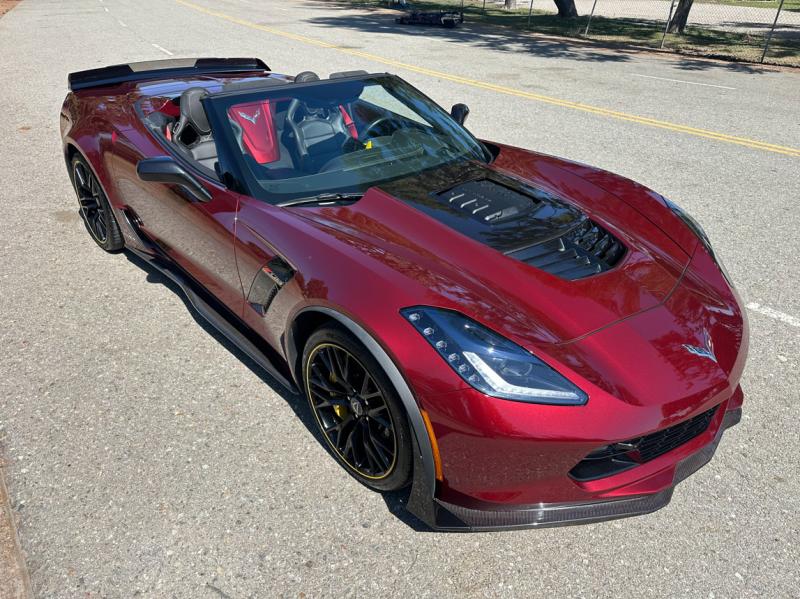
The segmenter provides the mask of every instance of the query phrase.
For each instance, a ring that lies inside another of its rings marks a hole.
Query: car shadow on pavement
[[[233,355],[258,377],[265,384],[284,400],[307,430],[326,451],[332,459],[337,460],[322,436],[315,423],[304,395],[291,393],[260,366],[201,316],[197,312],[179,285],[146,261],[129,251],[122,252],[130,262],[146,273],[146,282],[164,286],[174,293],[181,299],[194,320],[202,329]],[[389,511],[399,520],[417,532],[431,532],[430,528],[405,509],[411,487],[398,491],[380,493]]]

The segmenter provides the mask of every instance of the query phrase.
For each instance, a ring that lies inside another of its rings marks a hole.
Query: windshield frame
[[[223,181],[236,183],[236,191],[273,205],[278,205],[290,202],[292,198],[286,198],[271,193],[258,183],[257,179],[246,165],[244,156],[239,149],[234,130],[229,124],[227,113],[229,108],[233,105],[261,100],[270,95],[279,95],[282,89],[289,93],[292,89],[329,85],[350,81],[383,85],[396,81],[408,86],[424,100],[429,103],[438,116],[449,121],[449,124],[458,129],[483,152],[482,161],[491,163],[491,153],[484,144],[465,128],[454,120],[446,110],[418,89],[398,76],[387,73],[377,74],[360,74],[352,76],[297,83],[276,84],[265,81],[263,86],[254,85],[245,89],[225,90],[207,96],[203,101],[217,147],[219,166]],[[377,181],[368,188],[410,175],[402,174]],[[354,190],[345,188],[326,189],[325,193],[348,193]],[[471,160],[475,159],[463,157],[454,161]],[[447,164],[453,161],[444,161],[442,165]]]

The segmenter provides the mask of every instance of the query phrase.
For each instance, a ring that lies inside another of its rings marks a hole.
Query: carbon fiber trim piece
[[[741,409],[727,411],[715,439],[699,451],[678,463],[676,467],[672,486],[658,493],[621,499],[582,503],[560,504],[542,504],[502,510],[481,510],[468,508],[436,500],[436,523],[432,526],[438,530],[472,531],[533,528],[590,523],[651,513],[665,506],[670,502],[675,486],[705,465],[711,460],[725,430],[741,420]]]

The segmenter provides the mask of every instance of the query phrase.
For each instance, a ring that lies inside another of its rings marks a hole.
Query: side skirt
[[[250,339],[255,335],[244,323],[240,322],[223,306],[207,292],[202,291],[196,283],[178,267],[174,265],[169,261],[145,252],[129,247],[128,250],[154,267],[179,286],[197,313],[220,333],[250,358],[293,395],[299,395],[299,390],[280,370],[275,364],[275,359],[270,357],[266,351],[261,349]]]

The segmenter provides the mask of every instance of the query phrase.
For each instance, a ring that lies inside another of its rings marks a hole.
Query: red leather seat
[[[260,164],[267,164],[278,160],[280,156],[276,129],[273,120],[271,101],[259,101],[251,103],[236,105],[228,110],[229,117],[242,129],[242,143],[245,150]]]

